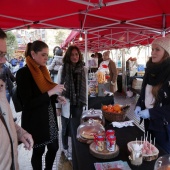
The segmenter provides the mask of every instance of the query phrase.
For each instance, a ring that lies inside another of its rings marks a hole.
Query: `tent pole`
[[[122,52],[122,88],[124,93],[126,93],[127,90],[126,83],[127,85],[126,80],[126,67],[125,54],[125,49],[121,50]]]
[[[165,34],[166,24],[166,16],[167,15],[163,14],[163,22],[162,20],[163,24],[162,22],[163,26],[163,29],[162,36],[165,37],[166,32]]]
[[[88,57],[87,54],[87,31],[85,31],[85,58],[86,68],[87,66]],[[87,103],[86,101],[87,105],[86,110],[88,110],[88,70],[86,73],[86,95]]]

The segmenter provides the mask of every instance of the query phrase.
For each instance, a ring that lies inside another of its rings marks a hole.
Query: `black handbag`
[[[58,74],[58,71],[53,69],[54,70],[50,70],[50,74]]]
[[[12,90],[12,98],[14,106],[16,112],[19,112],[23,110],[23,106],[20,96],[18,95],[17,86],[18,85],[15,85]]]

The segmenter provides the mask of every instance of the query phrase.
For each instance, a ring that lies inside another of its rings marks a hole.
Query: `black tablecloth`
[[[92,108],[97,109],[101,109],[101,105],[105,105],[114,104],[114,96],[108,96],[102,97],[96,96],[98,97],[88,97],[88,109]]]
[[[112,159],[106,159],[108,160],[100,159],[96,158],[90,154],[89,149],[89,145],[84,143],[79,142],[76,138],[77,130],[78,125],[79,127],[79,120],[73,118],[70,123],[71,128],[72,142],[73,170],[95,170],[94,165],[95,162],[107,162],[120,160],[125,161],[127,161],[132,170],[153,170],[154,166],[155,160],[150,162],[144,161],[142,165],[140,166],[132,166],[128,158],[129,154],[128,150],[127,149],[127,144],[128,142],[136,140],[136,138],[141,139],[141,136],[143,136],[143,132],[136,126],[123,128],[114,128],[110,125],[105,128],[108,129],[114,129],[116,133],[117,140],[117,144],[119,147],[119,155],[116,157]],[[159,156],[161,156],[167,154],[166,152],[162,150],[158,145],[157,147],[159,150]]]

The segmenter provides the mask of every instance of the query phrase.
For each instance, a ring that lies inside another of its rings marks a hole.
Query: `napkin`
[[[118,122],[112,122],[113,127],[121,128],[124,127],[130,126],[134,126],[133,122],[135,121],[131,120],[130,121]]]

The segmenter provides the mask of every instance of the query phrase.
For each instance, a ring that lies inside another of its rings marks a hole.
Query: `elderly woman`
[[[103,54],[103,60],[100,64],[100,68],[99,69],[103,67],[103,65],[107,66],[108,70],[108,75],[109,73],[108,79],[109,84],[110,82],[110,91],[114,93],[117,91],[117,70],[115,62],[114,62],[109,58],[110,52],[111,51],[105,51]]]

